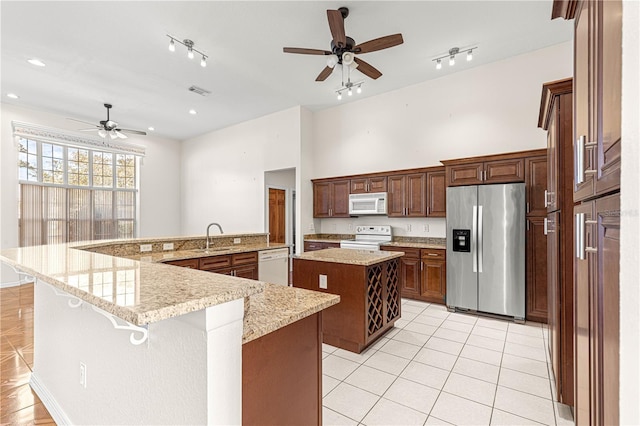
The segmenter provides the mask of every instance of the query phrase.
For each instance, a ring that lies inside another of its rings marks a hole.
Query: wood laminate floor
[[[0,289],[0,356],[1,364],[0,381],[1,385],[0,396],[0,424],[22,425],[27,424],[56,425],[49,413],[38,397],[31,389],[29,382],[33,366],[33,284]]]

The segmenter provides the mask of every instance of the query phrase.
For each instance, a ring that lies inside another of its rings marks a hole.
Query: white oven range
[[[392,241],[392,233],[391,226],[386,225],[370,226],[357,226],[355,230],[355,238],[353,239],[340,241],[340,247],[342,248],[379,251],[381,245]]]

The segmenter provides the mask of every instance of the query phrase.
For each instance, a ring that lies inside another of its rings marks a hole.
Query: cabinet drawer
[[[247,253],[240,253],[231,255],[231,264],[234,266],[249,264],[258,262],[258,257],[257,252],[249,252]]]
[[[414,258],[419,259],[420,257],[420,249],[414,248],[405,247],[391,246],[383,246],[382,245],[381,250],[390,251],[403,252],[405,253],[404,258]]]
[[[197,259],[185,259],[183,260],[179,260],[168,262],[164,262],[167,264],[182,267],[193,269],[198,269],[199,267],[199,260]]]
[[[425,261],[432,260],[445,260],[446,250],[440,249],[424,249],[422,250],[421,251],[421,256]]]
[[[516,182],[524,182],[524,159],[520,159],[498,160],[485,163],[485,177],[484,182],[489,183]]]
[[[223,268],[231,266],[231,256],[227,255],[222,255],[220,256],[215,256],[203,258],[200,258],[199,269],[204,270],[211,270]]]

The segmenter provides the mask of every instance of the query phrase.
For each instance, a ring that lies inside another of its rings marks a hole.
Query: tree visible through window
[[[20,222],[20,246],[91,240],[134,237],[136,233],[137,160],[135,155],[81,148],[34,140],[20,138],[18,160],[20,191],[19,218]]]

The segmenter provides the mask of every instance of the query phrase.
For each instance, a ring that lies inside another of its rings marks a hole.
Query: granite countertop
[[[240,245],[212,248],[208,251],[202,251],[202,249],[195,249],[171,251],[146,253],[140,253],[126,256],[126,258],[147,262],[154,262],[159,263],[180,260],[200,258],[258,251],[272,250],[282,248],[289,248],[290,246],[286,244],[281,244],[268,243],[264,244]]]
[[[389,243],[385,243],[381,246],[400,247],[414,248],[425,249],[441,249],[446,250],[446,243],[440,244],[421,242],[396,241]]]
[[[338,248],[329,248],[329,249],[307,252],[294,256],[295,259],[309,260],[327,262],[365,266],[368,266],[404,256],[404,252],[386,251],[379,251],[361,250]]]
[[[303,241],[316,242],[338,243],[342,240],[350,240],[355,238],[355,234],[306,234]]]
[[[383,246],[416,248],[423,249],[446,249],[446,238],[428,237],[419,237],[395,236],[392,242],[384,243]],[[355,235],[343,234],[308,234],[304,236],[304,241],[338,243],[342,240],[353,239]]]
[[[248,309],[245,313],[243,331],[243,344],[258,338],[336,304],[340,301],[340,296],[280,285],[267,283],[263,292],[251,296]]]
[[[74,248],[67,244],[58,244],[10,249],[0,251],[1,260],[29,274],[103,310],[135,325],[143,325],[178,316],[262,292],[266,284],[262,282],[156,263],[143,262]]]

